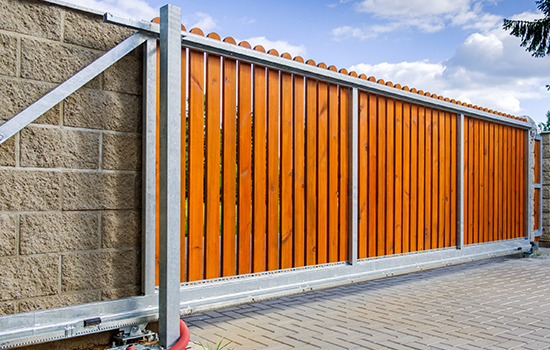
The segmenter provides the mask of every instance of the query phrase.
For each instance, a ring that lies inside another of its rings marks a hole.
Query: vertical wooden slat
[[[510,198],[509,194],[510,178],[510,146],[509,129],[508,125],[503,127],[504,149],[504,158],[503,189],[504,198],[503,203],[503,215],[504,219],[503,230],[503,239],[509,239],[509,216]]]
[[[410,252],[411,233],[410,224],[410,209],[411,177],[411,104],[406,102],[403,105],[403,128],[403,150],[402,155],[403,159],[402,176],[403,185],[402,198],[402,252],[405,253]]]
[[[377,180],[378,184],[378,216],[377,239],[377,243],[376,256],[382,256],[385,254],[386,232],[385,226],[386,222],[386,180],[387,182],[386,173],[386,146],[387,148],[386,139],[387,136],[386,131],[386,120],[387,116],[386,111],[386,98],[378,96],[378,156],[378,176]]]
[[[293,217],[294,221],[294,267],[300,267],[305,265],[305,219],[306,215],[305,208],[305,125],[304,117],[305,115],[304,102],[304,78],[301,76],[294,76],[293,87],[294,125],[293,124],[294,142],[293,148],[294,154],[294,213]]]
[[[493,128],[494,142],[493,140],[494,149],[493,154],[494,152],[493,170],[494,174],[493,179],[494,206],[493,211],[493,239],[494,241],[498,240],[499,224],[499,211],[500,193],[498,183],[499,185],[499,173],[500,175],[499,167],[500,162],[499,158],[500,150],[499,125],[494,123]]]
[[[267,148],[267,253],[266,257],[267,261],[267,269],[271,271],[279,269],[279,215],[279,135],[279,71],[268,68],[267,115],[267,137],[268,141]]]
[[[180,216],[181,218],[180,229],[180,282],[185,282],[186,268],[187,264],[186,249],[187,225],[187,188],[186,157],[188,145],[187,144],[187,115],[186,111],[187,107],[185,101],[187,101],[186,90],[187,61],[186,48],[182,47],[181,52],[181,118],[181,190]],[[159,70],[157,70],[157,74],[160,74]],[[160,82],[160,78],[157,77],[158,81]],[[157,243],[156,248],[160,247]]]
[[[206,177],[205,238],[206,251],[205,260],[205,275],[206,279],[216,278],[219,277],[219,268],[220,264],[219,257],[220,253],[219,249],[220,235],[220,205],[219,201],[220,195],[220,82],[220,56],[207,54],[206,96]]]
[[[379,150],[377,145],[378,125],[378,114],[377,99],[375,95],[369,93],[368,98],[368,145],[371,145],[368,148],[369,155],[368,160],[368,190],[368,208],[367,213],[368,217],[367,246],[367,257],[375,257],[377,253],[376,245],[378,232],[377,231],[377,220],[379,208],[377,206],[377,193],[379,190],[377,186],[377,180],[378,174],[377,170],[378,164],[378,158]]]
[[[368,132],[369,110],[368,101],[370,96],[365,92],[359,90],[359,111],[358,116],[359,140],[358,157],[359,161],[358,172],[358,232],[358,258],[360,259],[368,257],[367,251],[368,241],[367,242],[368,228],[368,216],[370,207],[367,206],[369,182],[368,181],[368,158],[369,146],[373,147],[369,142]]]
[[[318,118],[317,125],[318,129],[317,134],[318,158],[317,191],[318,191],[317,216],[317,237],[317,264],[323,264],[327,262],[328,246],[327,223],[328,225],[328,87],[326,82],[318,82],[318,97],[317,104]]]
[[[203,279],[203,207],[204,160],[204,53],[191,50],[189,52],[189,149],[188,153],[189,163],[188,175],[189,183],[188,216],[188,281],[194,281]]]
[[[469,129],[469,118],[465,116],[464,119],[464,167],[463,171],[464,181],[464,186],[462,190],[464,191],[464,200],[463,204],[464,206],[463,210],[464,214],[464,244],[469,244],[469,233],[470,211],[470,196],[469,192],[470,170],[471,165],[470,162],[470,155],[469,151],[471,142],[469,136],[470,136]],[[460,164],[455,164],[454,167],[456,168]],[[458,145],[454,148],[457,149]],[[453,184],[457,184],[454,181]]]
[[[418,108],[416,105],[411,105],[411,132],[410,155],[410,173],[411,177],[410,182],[410,251],[413,252],[418,250],[418,242],[419,238],[418,233],[418,212],[419,204],[418,200],[419,168],[419,164],[418,135],[419,131]]]
[[[328,252],[328,262],[334,262],[338,261],[338,230],[339,226],[338,197],[338,191],[339,147],[339,134],[338,129],[339,125],[338,100],[338,89],[337,85],[330,84],[329,87],[329,96],[328,107],[329,113],[328,117],[329,128],[328,163]]]
[[[403,197],[403,179],[402,175],[403,171],[403,105],[401,101],[395,100],[395,157],[394,161],[395,165],[395,197],[394,201],[395,205],[394,214],[394,235],[395,239],[394,248],[394,253],[398,254],[402,253],[403,249],[402,211],[403,205],[402,201]]]
[[[474,180],[474,194],[473,217],[474,221],[473,226],[473,239],[472,243],[479,243],[479,239],[480,205],[480,187],[481,185],[480,180],[481,176],[480,159],[480,136],[479,127],[480,121],[474,118],[474,134],[473,138],[474,152],[474,170],[473,174]]]
[[[525,236],[524,227],[525,227],[524,222],[525,218],[524,207],[525,202],[524,201],[525,191],[524,193],[525,183],[524,170],[526,166],[525,161],[524,155],[525,149],[525,131],[518,131],[519,136],[518,141],[518,151],[519,165],[518,167],[520,180],[518,185],[519,187],[519,231],[518,233],[519,237]]]
[[[281,150],[280,154],[281,162],[280,178],[281,190],[281,197],[280,201],[281,211],[280,219],[281,237],[281,269],[292,268],[293,233],[292,230],[292,211],[293,209],[292,196],[293,191],[292,186],[293,173],[292,164],[292,151],[293,147],[292,142],[292,77],[290,73],[281,73],[281,87],[280,91],[281,111]]]
[[[424,250],[425,211],[425,207],[428,211],[430,206],[426,206],[425,195],[425,168],[426,160],[428,159],[426,149],[426,126],[425,107],[418,107],[418,202],[417,240],[417,250],[419,251]]]
[[[432,243],[431,239],[432,235],[432,212],[434,205],[432,203],[432,192],[433,188],[432,175],[432,163],[433,165],[432,150],[433,127],[432,120],[432,110],[426,107],[425,112],[425,175],[425,185],[424,192],[425,190],[424,221],[423,229],[424,235],[424,249],[427,250],[432,248]]]
[[[516,147],[517,149],[516,140],[516,128],[511,128],[511,141],[512,145],[511,164],[511,192],[512,196],[511,205],[511,234],[510,238],[516,238],[517,236],[516,230],[517,224],[516,220],[518,211],[517,210],[517,187],[518,183],[517,174],[517,154]]]
[[[317,233],[317,140],[317,81],[312,79],[306,79],[306,265],[313,265],[317,263],[317,241],[316,237]]]
[[[223,231],[222,244],[222,276],[231,276],[235,274],[236,270],[235,260],[236,198],[236,186],[237,178],[236,170],[237,140],[236,117],[236,61],[224,58],[223,73],[223,181],[222,185],[223,189],[222,233]]]
[[[450,159],[445,158],[445,151],[446,147],[445,142],[445,134],[447,131],[445,127],[445,113],[441,111],[438,111],[438,137],[437,141],[438,147],[438,178],[439,182],[438,189],[437,202],[439,207],[438,214],[438,237],[437,248],[442,248],[448,245],[448,241],[445,240],[445,178],[449,176],[445,172],[445,167],[446,163],[450,162]]]
[[[503,129],[503,125],[498,125],[498,145],[499,143],[498,152],[498,186],[497,197],[498,219],[498,240],[502,240],[504,236],[504,227],[503,229],[504,221],[503,209],[504,193],[503,181],[504,161],[504,148]]]
[[[494,219],[494,194],[495,196],[494,187],[494,177],[495,173],[494,168],[494,150],[495,146],[494,129],[494,123],[489,123],[489,127],[488,154],[489,167],[488,174],[489,178],[488,181],[488,192],[489,200],[488,204],[489,210],[488,215],[489,237],[489,241],[494,241],[494,234],[495,230]]]
[[[444,172],[442,173],[444,190],[443,189],[442,194],[444,209],[443,215],[440,220],[443,220],[444,242],[444,247],[448,247],[453,246],[450,229],[452,223],[452,225],[456,226],[456,222],[451,221],[451,188],[452,180],[451,165],[456,168],[456,165],[451,157],[451,138],[452,134],[451,125],[451,115],[448,111],[441,115],[444,123],[441,140],[444,149],[440,158],[444,160],[440,169]]]
[[[251,240],[252,218],[252,129],[252,112],[251,95],[252,91],[251,74],[251,65],[243,62],[239,61],[238,102],[238,122],[239,128],[238,137],[239,139],[238,166],[238,247],[237,254],[238,274],[247,274],[251,272]]]
[[[467,243],[471,245],[474,241],[474,191],[475,193],[474,184],[474,179],[475,173],[478,169],[475,169],[475,151],[476,147],[474,131],[474,122],[473,118],[468,118],[468,131],[469,135],[468,158],[468,166],[469,170],[468,179],[468,226]]]
[[[451,219],[449,224],[450,226],[450,246],[456,246],[458,237],[457,222],[458,211],[457,198],[460,195],[457,190],[459,160],[458,159],[458,130],[460,121],[459,116],[455,114],[450,114],[451,119],[450,123],[451,127],[451,143],[450,141],[451,153],[449,159],[452,159],[452,164],[450,168],[451,175],[450,178],[450,213]],[[460,190],[464,191],[467,189],[463,188]],[[463,184],[466,184],[465,180]],[[465,207],[464,209],[463,208],[465,214]]]
[[[439,111],[433,109],[432,114],[432,183],[432,197],[431,204],[432,202],[431,233],[431,249],[435,249],[438,248],[439,240],[439,231],[438,227],[439,215],[439,202],[438,198],[440,189],[439,184],[439,161],[440,163],[439,154]]]
[[[484,136],[483,138],[484,142],[483,153],[484,167],[484,184],[483,199],[484,203],[483,208],[483,242],[489,242],[489,231],[490,227],[489,212],[489,123],[484,121],[484,130],[483,128]]]
[[[507,213],[508,217],[507,224],[508,233],[507,235],[507,239],[513,238],[513,204],[514,200],[513,195],[513,188],[515,185],[513,181],[513,147],[513,128],[508,126],[508,165],[507,169],[508,183],[508,189],[507,194],[508,198]]]
[[[254,139],[253,152],[253,175],[254,179],[253,186],[253,273],[265,271],[266,265],[265,257],[266,253],[265,249],[266,241],[266,221],[267,217],[266,208],[266,187],[267,183],[266,178],[266,73],[264,67],[254,66],[254,83],[253,100],[254,106],[253,121]]]
[[[349,88],[339,87],[339,94],[340,101],[339,106],[339,115],[340,119],[339,130],[339,153],[340,157],[339,164],[339,213],[340,217],[339,232],[339,260],[344,261],[348,259],[348,242],[349,212],[348,198],[349,184],[348,178],[349,170],[348,166],[349,148],[349,140],[348,136],[349,126]]]
[[[385,254],[390,255],[394,253],[394,189],[394,151],[395,153],[394,144],[394,133],[395,121],[394,100],[388,98],[386,104],[386,155],[386,205],[386,231]]]

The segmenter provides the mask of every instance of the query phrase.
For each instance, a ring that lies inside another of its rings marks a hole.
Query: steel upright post
[[[181,150],[181,9],[172,5],[165,5],[160,10],[160,148],[159,181],[160,185],[159,228],[160,233],[159,242],[159,323],[160,345],[166,348],[173,346],[179,338],[179,326],[180,256],[180,242]]]

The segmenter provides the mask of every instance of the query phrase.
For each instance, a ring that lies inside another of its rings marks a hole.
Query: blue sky
[[[207,33],[214,31],[222,37],[230,36],[239,41],[248,40],[252,45],[261,44],[267,49],[273,48],[309,59],[394,82],[514,115],[530,115],[536,122],[545,121],[546,110],[550,110],[550,92],[546,91],[545,84],[550,84],[550,57],[534,58],[519,46],[520,41],[502,30],[502,18],[532,19],[541,17],[534,0],[317,0],[313,1],[285,0],[272,1],[268,0],[172,0],[172,4],[182,8],[182,22],[188,30],[197,26]],[[167,0],[64,0],[80,5],[117,13],[128,17],[149,20],[158,15],[159,9]]]

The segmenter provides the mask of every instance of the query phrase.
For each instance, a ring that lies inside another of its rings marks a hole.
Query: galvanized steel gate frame
[[[41,115],[133,50],[141,46],[144,51],[143,188],[143,227],[142,272],[143,296],[5,316],[0,317],[0,349],[65,338],[160,320],[162,344],[170,346],[179,335],[178,317],[189,314],[390,276],[408,273],[481,259],[511,254],[530,247],[530,219],[533,213],[529,200],[534,187],[528,171],[533,167],[530,144],[536,134],[536,127],[533,121],[526,122],[508,118],[379,84],[207,38],[180,30],[180,8],[167,5],[161,9],[161,25],[128,19],[106,13],[104,21],[138,30],[134,34],[0,127],[0,143],[5,141]],[[350,87],[352,88],[352,111],[350,120],[351,142],[350,230],[349,261],[230,277],[181,284],[179,279],[180,201],[180,88],[179,74],[182,45],[191,48]],[[455,247],[363,259],[357,259],[358,178],[358,89],[455,113],[459,116],[458,215],[457,225],[459,234]],[[466,115],[523,129],[527,134],[525,152],[528,160],[525,167],[526,183],[526,237],[496,242],[464,245],[464,117]],[[157,41],[160,37],[161,46],[160,145],[160,284],[158,292],[155,281],[156,118]],[[97,317],[102,318],[99,325],[86,326],[84,320]],[[46,0],[52,3],[87,10],[58,0]]]

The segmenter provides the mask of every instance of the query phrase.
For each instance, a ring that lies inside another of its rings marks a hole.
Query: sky
[[[502,29],[503,18],[532,20],[543,17],[536,7],[535,0],[268,0],[171,0],[171,4],[182,8],[182,22],[188,30],[198,26],[205,34],[216,32],[223,38],[231,35],[237,42],[246,40],[253,46],[260,44],[267,50],[274,48],[280,53],[286,52],[309,59],[375,77],[491,109],[515,115],[528,115],[538,123],[546,120],[546,113],[550,108],[550,93],[544,86],[550,83],[550,57],[534,58],[520,46],[520,40]],[[85,7],[112,12],[127,17],[149,21],[159,15],[159,10],[168,0],[65,0]]]

